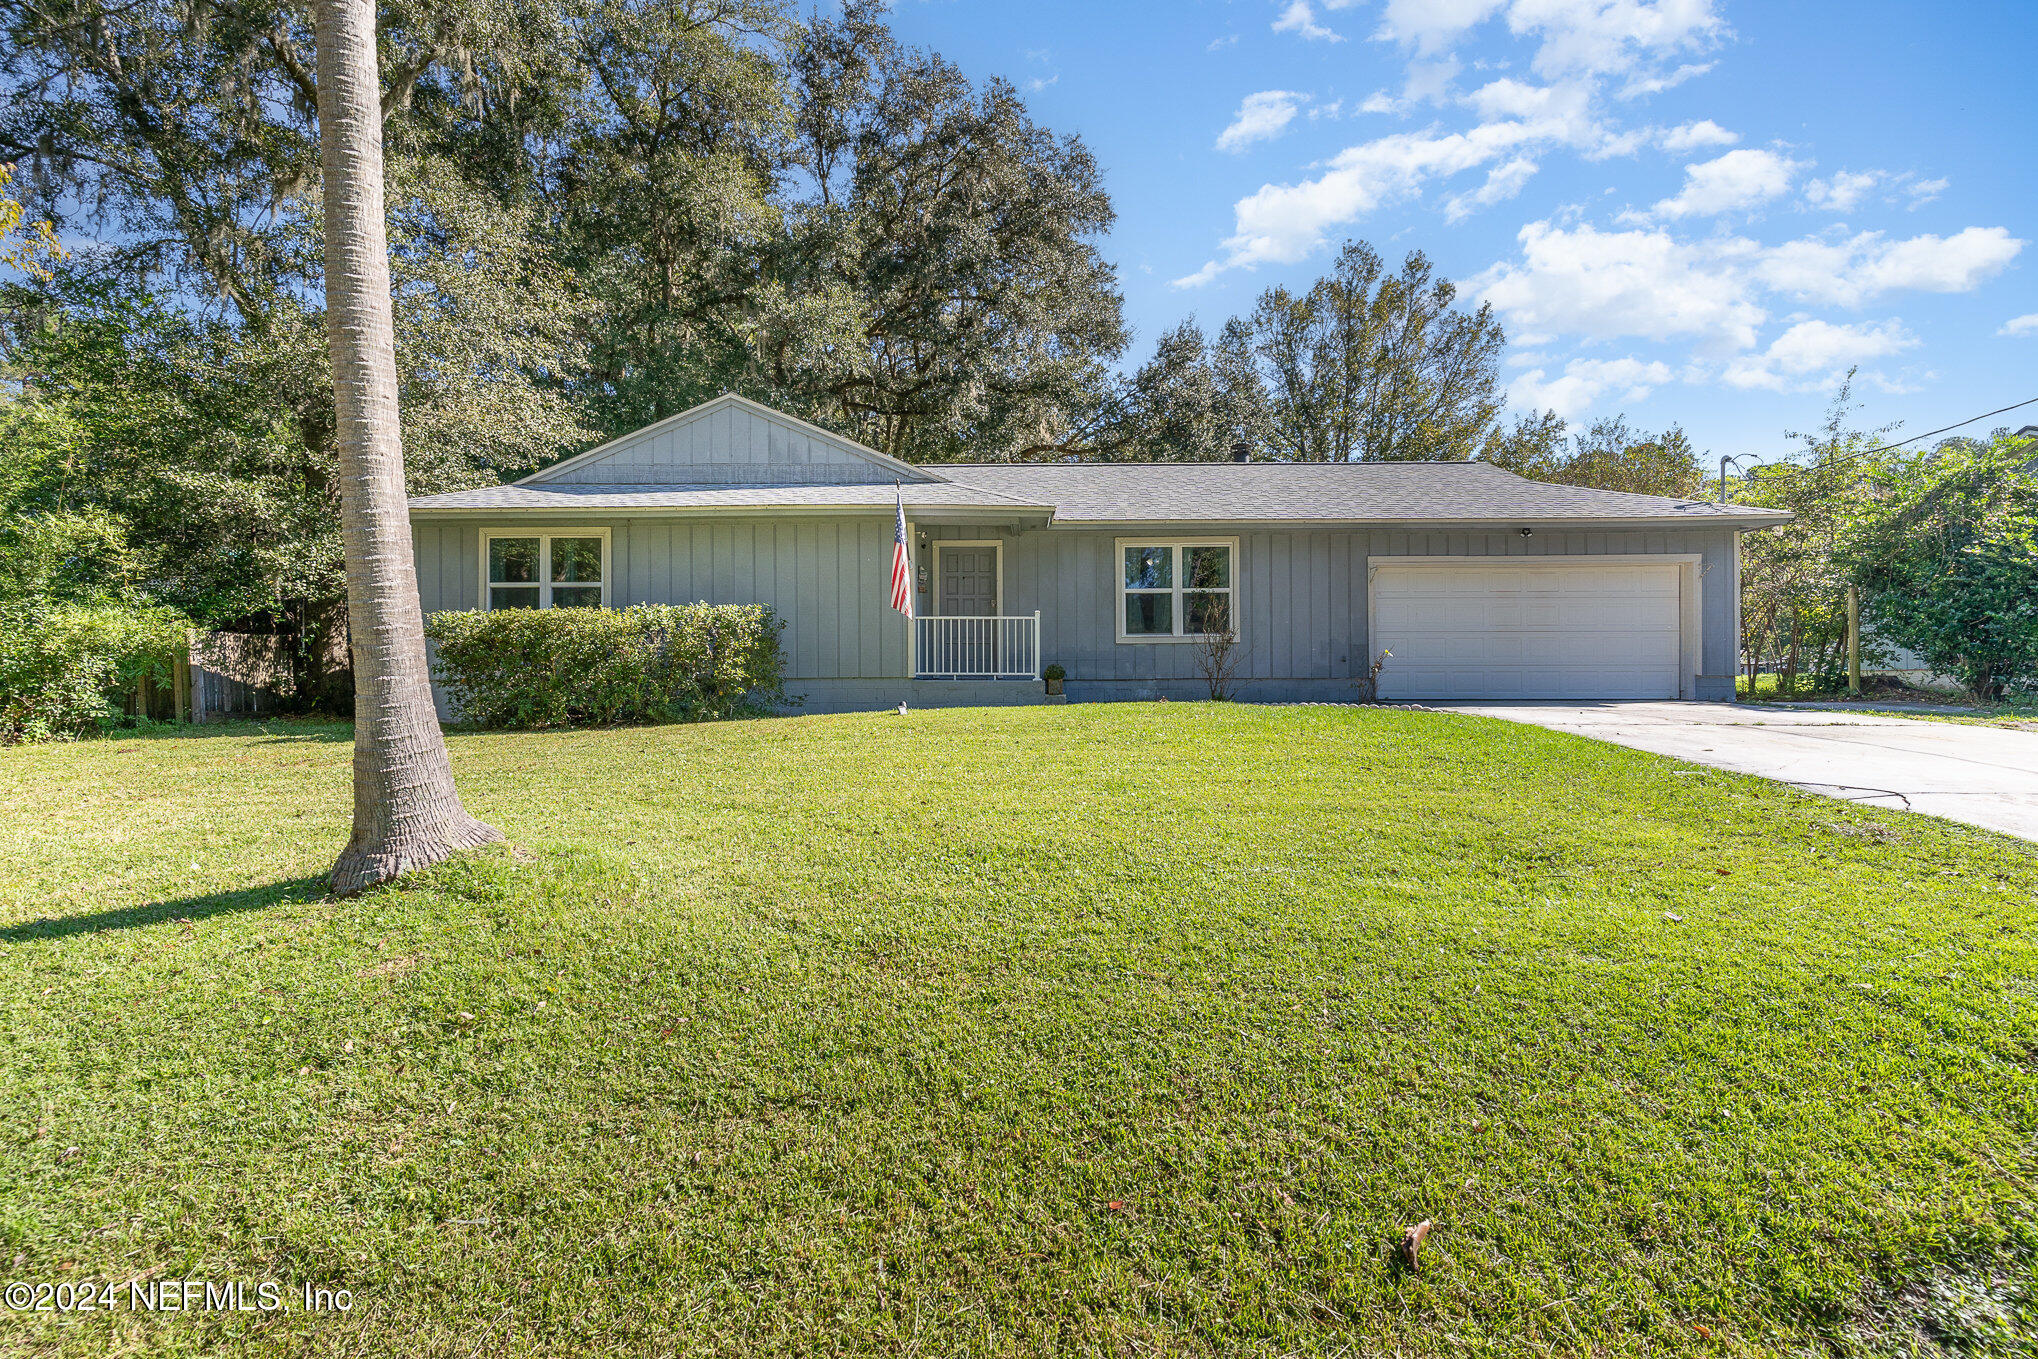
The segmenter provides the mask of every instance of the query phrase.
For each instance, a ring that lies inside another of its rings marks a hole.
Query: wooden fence
[[[290,635],[194,631],[190,634],[187,658],[173,669],[179,680],[168,696],[173,715],[200,722],[221,718],[256,715],[282,710],[294,690],[293,639]]]

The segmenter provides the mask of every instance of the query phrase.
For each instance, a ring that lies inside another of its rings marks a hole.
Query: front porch
[[[1010,680],[1039,681],[1041,666],[1041,614],[1037,611],[1030,615],[945,615],[912,619],[913,647],[910,672],[917,679],[962,680]]]

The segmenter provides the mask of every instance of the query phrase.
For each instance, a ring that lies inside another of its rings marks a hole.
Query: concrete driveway
[[[1452,710],[1538,725],[1711,766],[1768,777],[1815,793],[1924,813],[2038,841],[2038,732],[1857,713],[1832,713],[1750,704],[1679,702],[1489,703],[1443,705]]]

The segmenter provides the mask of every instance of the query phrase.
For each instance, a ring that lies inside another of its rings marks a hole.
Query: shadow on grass
[[[136,742],[199,740],[223,738],[263,738],[261,743],[344,743],[352,741],[354,733],[352,721],[334,718],[304,718],[272,717],[199,723],[154,722],[129,728],[117,728],[105,733],[104,738],[108,743],[118,745]]]
[[[25,943],[169,923],[193,922],[215,916],[262,910],[281,904],[314,902],[327,895],[324,876],[295,878],[261,886],[200,896],[193,896],[82,915],[40,919],[0,929],[0,943]]]

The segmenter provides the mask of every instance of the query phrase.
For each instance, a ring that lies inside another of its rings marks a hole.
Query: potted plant
[[[1045,693],[1051,696],[1061,695],[1066,674],[1064,667],[1057,663],[1046,666],[1041,673],[1045,684]]]

